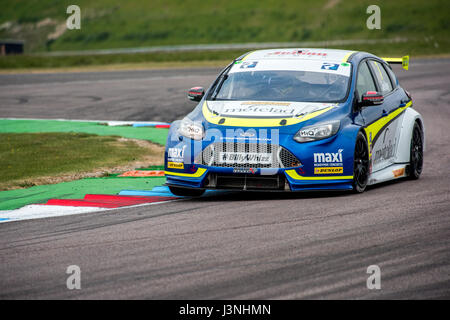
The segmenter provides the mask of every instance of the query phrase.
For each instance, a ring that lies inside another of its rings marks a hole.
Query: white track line
[[[145,203],[134,205],[115,208],[84,207],[65,206],[49,205],[28,205],[15,210],[0,210],[0,223],[4,223],[18,221],[38,219],[44,218],[64,216],[98,212],[101,211],[110,211],[129,208],[161,204],[176,201],[184,200],[186,198],[179,198],[181,199],[166,200],[158,202]]]
[[[107,210],[103,208],[91,207],[75,207],[63,206],[41,205],[28,205],[15,210],[9,210],[6,212],[0,211],[0,219],[9,219],[1,221],[0,222],[1,223],[24,220],[44,218],[50,217],[70,215],[77,214],[100,211],[104,211]]]

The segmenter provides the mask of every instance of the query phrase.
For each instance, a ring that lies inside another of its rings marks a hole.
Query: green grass
[[[88,178],[55,184],[33,186],[26,189],[19,189],[3,191],[0,192],[0,218],[2,213],[1,210],[11,210],[19,208],[29,204],[44,203],[50,199],[83,199],[86,194],[117,194],[122,190],[150,190],[156,186],[161,186],[165,181],[165,177],[152,177],[150,178]]]
[[[17,187],[29,187],[35,185],[34,181],[39,178],[56,177],[63,175],[94,171],[99,168],[111,168],[129,163],[142,158],[149,153],[148,149],[139,146],[132,141],[118,141],[120,137],[116,136],[100,136],[82,133],[1,133],[0,138],[0,190]]]
[[[160,145],[165,145],[169,129],[165,128],[143,127],[121,126],[111,126],[101,125],[95,122],[71,121],[45,120],[21,120],[1,119],[0,117],[0,133],[28,133],[51,132],[72,132],[92,134],[107,136],[111,136],[113,135],[131,139],[147,140]]]
[[[325,9],[329,0],[238,0],[216,1],[181,0],[154,0],[150,1],[130,0],[125,1],[113,0],[79,0],[75,3],[80,6],[82,15],[81,30],[69,30],[56,40],[48,41],[46,36],[54,27],[47,26],[37,27],[36,23],[48,17],[60,24],[67,18],[66,9],[74,1],[64,0],[0,0],[0,25],[9,21],[13,23],[12,27],[0,31],[0,38],[23,38],[27,40],[27,52],[66,50],[78,50],[190,44],[264,42],[319,41],[341,39],[380,39],[400,37],[407,37],[416,43],[423,41],[440,42],[448,38],[450,27],[448,0],[384,0],[338,1],[334,7]],[[366,8],[372,4],[380,5],[381,11],[381,30],[367,30],[366,25],[367,17]]]

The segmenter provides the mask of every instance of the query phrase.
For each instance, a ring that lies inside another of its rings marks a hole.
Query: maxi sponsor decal
[[[169,148],[168,151],[168,157],[171,159],[183,159],[184,155],[184,153],[186,146],[181,147],[183,148]]]
[[[314,153],[314,174],[343,174],[343,149],[339,149],[337,153]]]
[[[177,169],[184,169],[184,159],[185,151],[187,146],[185,144],[182,148],[172,147],[174,148],[169,148],[167,154],[168,154],[167,165],[168,168]]]
[[[168,161],[179,162],[183,162],[184,160],[184,158],[185,150],[187,146],[185,145],[181,148],[176,148],[178,147],[170,148],[168,150]]]

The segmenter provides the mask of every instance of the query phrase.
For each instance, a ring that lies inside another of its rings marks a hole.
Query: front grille
[[[301,165],[300,161],[290,152],[286,149],[278,145],[272,144],[247,143],[237,142],[225,142],[223,143],[218,142],[211,144],[202,151],[195,159],[195,163],[210,166],[220,167],[259,168],[284,168],[295,167]],[[224,163],[219,161],[219,157],[222,152],[230,152],[246,154],[271,154],[272,163]]]
[[[243,175],[239,174],[227,175],[213,173],[209,173],[207,181],[206,188],[227,189],[252,190],[284,190],[286,187],[286,180],[284,175],[273,175],[269,176],[253,175]]]

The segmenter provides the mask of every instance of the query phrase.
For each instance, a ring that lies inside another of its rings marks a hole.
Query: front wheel
[[[410,159],[409,174],[409,178],[414,180],[419,178],[422,171],[423,165],[423,138],[422,131],[417,121],[414,125],[413,132],[411,140]]]
[[[356,193],[362,193],[366,188],[368,182],[369,172],[369,157],[366,136],[360,131],[357,136],[356,141],[354,155],[354,163],[353,186],[353,191]]]
[[[206,191],[203,189],[197,189],[183,188],[171,186],[169,186],[170,191],[175,195],[180,196],[198,197],[202,195]]]

